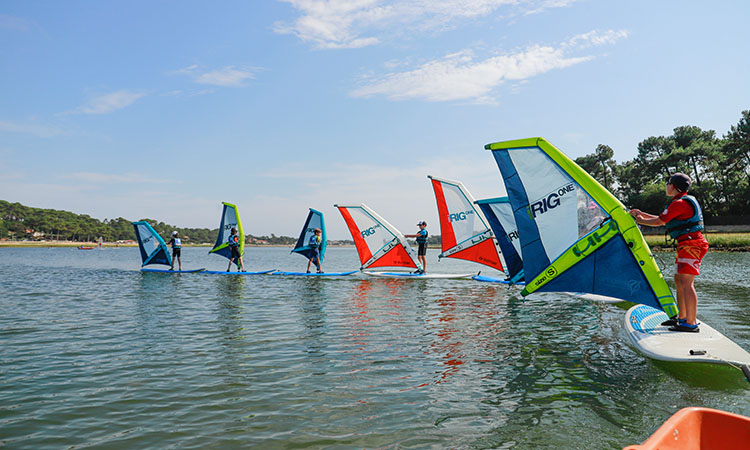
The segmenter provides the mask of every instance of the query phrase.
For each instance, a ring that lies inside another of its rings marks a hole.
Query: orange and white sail
[[[474,199],[462,183],[454,181],[428,176],[432,183],[436,199],[441,232],[442,252],[438,258],[448,257],[471,261],[486,265],[500,271],[504,271],[503,260],[500,249],[492,232],[480,210],[475,207]]]
[[[347,225],[354,241],[361,263],[360,270],[377,267],[403,267],[421,269],[421,265],[414,250],[410,247],[406,239],[401,232],[364,204],[356,205],[333,205],[338,209]]]

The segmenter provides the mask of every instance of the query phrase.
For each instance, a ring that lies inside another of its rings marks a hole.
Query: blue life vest
[[[181,239],[179,238],[173,238],[172,241],[172,247],[175,248],[181,248]]]
[[[228,239],[228,244],[230,247],[234,247],[239,246],[239,237],[235,235],[230,235]]]
[[[426,244],[428,240],[428,233],[426,229],[425,229],[418,231],[418,235],[415,241],[419,244]]]
[[[322,238],[319,237],[315,235],[314,235],[310,237],[308,244],[312,249],[316,249],[320,247],[322,239]]]
[[[665,225],[669,234],[672,239],[676,239],[681,236],[703,230],[704,227],[702,211],[696,199],[693,196],[685,195],[674,201],[683,199],[692,205],[694,211],[693,216],[686,220],[678,220],[674,219],[669,221]]]

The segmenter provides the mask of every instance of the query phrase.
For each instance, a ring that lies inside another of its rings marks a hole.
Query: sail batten
[[[461,182],[434,177],[428,175],[434,190],[437,206],[441,233],[442,251],[438,258],[448,257],[466,260],[482,264],[503,272],[503,258],[492,231],[482,213],[475,205],[475,200]]]
[[[677,311],[675,301],[639,229],[623,204],[592,177],[556,148],[541,138],[526,139],[488,144],[485,148],[492,151],[505,183],[521,243],[521,252],[527,284],[522,294],[526,295],[536,291],[568,291],[592,293],[645,304],[662,309],[672,317]]]
[[[361,266],[360,270],[378,267],[404,267],[421,269],[421,265],[418,261],[416,254],[410,246],[401,232],[371,209],[362,203],[357,205],[334,205],[340,212],[353,238],[360,260]]]

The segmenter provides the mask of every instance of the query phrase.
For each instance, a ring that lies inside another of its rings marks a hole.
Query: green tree
[[[613,158],[614,152],[612,148],[603,144],[599,144],[596,148],[594,153],[577,158],[575,162],[585,170],[608,190],[612,189],[614,185],[617,165]]]

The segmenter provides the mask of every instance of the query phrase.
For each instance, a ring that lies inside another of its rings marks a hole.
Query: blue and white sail
[[[142,267],[153,264],[159,264],[172,266],[172,258],[170,254],[166,243],[152,227],[147,221],[138,221],[131,224],[133,224],[142,259]]]
[[[520,241],[512,209],[508,197],[502,197],[498,198],[484,199],[475,201],[481,210],[488,222],[496,239],[504,257],[509,278],[512,283],[523,281],[524,275]]]
[[[313,256],[314,250],[309,244],[311,239],[314,235],[314,229],[321,229],[321,241],[318,248],[321,262],[323,261],[327,246],[327,237],[323,213],[314,209],[310,208],[309,213],[303,226],[301,233],[295,246],[292,252],[302,255],[308,259]]]
[[[645,304],[661,309],[671,317],[677,313],[676,302],[658,267],[652,254],[636,223],[622,203],[569,158],[541,137],[489,144],[484,148],[491,150],[501,172],[518,230],[526,282],[522,295],[537,291],[590,293]]]
[[[240,256],[244,255],[245,238],[239,214],[236,206],[222,201],[223,209],[216,242],[214,246],[209,252],[209,254],[217,254],[231,260],[231,251],[228,244],[228,239],[231,234],[232,227],[238,229],[239,243],[239,250]],[[236,261],[237,266],[240,267],[239,261]]]

